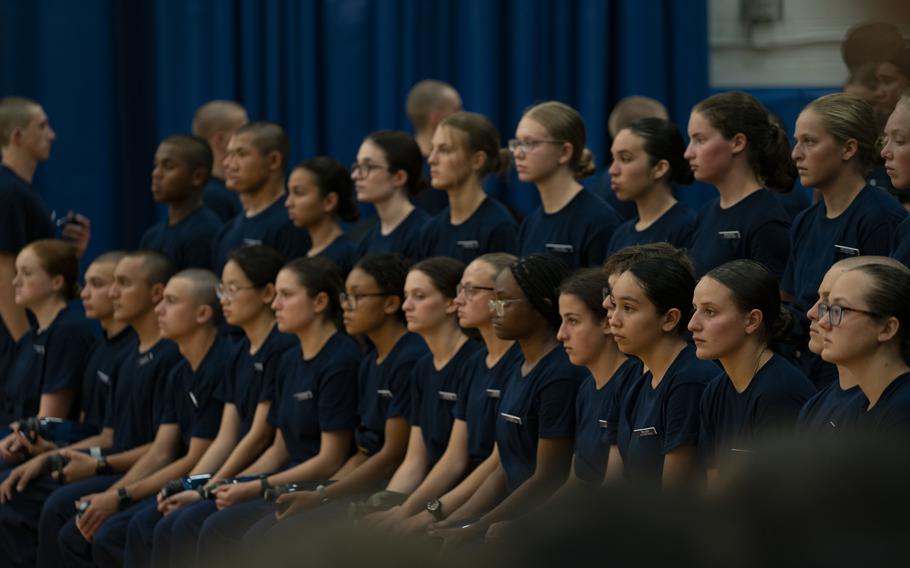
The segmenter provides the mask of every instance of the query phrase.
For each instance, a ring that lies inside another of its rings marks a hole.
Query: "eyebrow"
[[[614,299],[619,300],[621,300],[635,303],[639,303],[641,301],[633,297],[627,296],[615,296],[614,294]]]

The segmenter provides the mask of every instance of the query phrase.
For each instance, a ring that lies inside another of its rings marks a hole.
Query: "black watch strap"
[[[260,479],[260,495],[265,500],[267,492],[272,486],[269,484],[267,476],[262,476]]]
[[[129,494],[128,490],[124,487],[120,487],[117,491],[118,501],[119,510],[123,510],[129,507],[133,502],[132,498]]]
[[[433,499],[426,504],[426,510],[438,521],[443,521],[446,517],[442,510],[441,502],[437,499]]]
[[[104,456],[102,456],[97,458],[96,469],[96,475],[105,475],[112,474],[113,472],[112,468]]]

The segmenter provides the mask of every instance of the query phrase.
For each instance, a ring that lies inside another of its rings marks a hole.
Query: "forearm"
[[[410,516],[422,511],[428,501],[438,498],[455,484],[462,475],[467,466],[466,455],[462,460],[460,456],[444,455],[442,459],[437,463],[419,486],[411,494],[402,506],[403,511]]]
[[[196,461],[191,455],[185,455],[184,456],[161,467],[149,475],[137,480],[124,484],[122,482],[117,484],[119,486],[125,486],[130,496],[135,502],[157,494],[164,486],[168,481],[186,476],[192,469]]]
[[[390,476],[402,461],[402,456],[396,453],[384,451],[386,447],[367,459],[355,470],[327,488],[327,493],[330,498],[335,499],[374,488],[378,482]]]
[[[283,444],[276,442],[270,447],[253,463],[236,475],[238,477],[242,476],[255,475],[274,472],[287,463],[288,459],[288,453]]]
[[[113,488],[127,487],[142,480],[158,471],[174,460],[176,456],[176,448],[156,448],[152,447],[140,457],[130,469],[125,473],[123,477],[114,484]]]
[[[566,480],[567,474],[565,470],[560,471],[555,469],[543,471],[539,468],[533,475],[481,519],[488,526],[500,521],[513,520],[532,510],[544,502],[553,495]]]
[[[236,440],[235,438],[225,437],[221,439],[217,438],[209,447],[193,468],[190,474],[213,474],[223,465],[230,454]]]
[[[0,318],[14,340],[18,341],[30,329],[25,309],[15,304],[12,281],[15,276],[14,255],[7,253],[0,253]]]
[[[506,475],[502,467],[498,466],[496,470],[489,475],[477,489],[457,510],[453,510],[446,502],[442,503],[444,512],[447,508],[454,511],[448,517],[453,520],[461,520],[481,517],[497,505],[507,493]]]
[[[386,490],[399,493],[409,494],[420,485],[427,473],[428,465],[426,455],[412,458],[406,457],[402,464],[398,467],[387,485]]]
[[[107,456],[106,459],[113,472],[118,473],[127,472],[137,464],[148,451],[152,447],[152,442],[139,446],[123,452]]]
[[[459,484],[439,498],[442,505],[443,511],[455,511],[464,505],[477,491],[484,483],[499,467],[499,461],[498,452],[494,449],[493,453]]]
[[[88,437],[69,446],[65,449],[78,450],[82,450],[94,447],[106,448],[111,446],[113,442],[113,430],[110,428],[104,428],[102,432],[96,435]]]
[[[333,455],[321,452],[315,456],[296,466],[268,477],[269,484],[274,485],[301,482],[312,482],[330,479],[344,463],[345,456],[337,453]]]
[[[240,444],[232,451],[223,464],[216,472],[215,477],[219,479],[226,479],[235,476],[246,467],[254,463],[257,458],[269,447],[270,438],[274,437],[271,430],[264,433],[255,434],[251,432],[241,440]]]

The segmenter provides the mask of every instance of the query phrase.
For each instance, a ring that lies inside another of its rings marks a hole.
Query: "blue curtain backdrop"
[[[243,102],[253,118],[274,120],[286,126],[292,143],[291,163],[316,154],[328,154],[350,163],[364,135],[376,129],[410,129],[403,107],[407,90],[421,78],[448,80],[461,92],[466,109],[486,114],[500,129],[504,140],[510,138],[525,106],[554,98],[578,108],[588,124],[589,145],[602,166],[608,152],[607,115],[618,98],[637,93],[665,101],[675,121],[684,126],[691,106],[708,94],[707,2],[703,0],[213,0],[83,0],[0,0],[0,95],[17,94],[33,97],[43,103],[58,134],[51,160],[40,168],[36,182],[51,207],[59,212],[73,208],[93,218],[92,256],[111,247],[133,247],[146,227],[157,219],[149,189],[150,166],[157,140],[171,133],[188,131],[196,106],[215,97]],[[498,188],[500,196],[522,212],[538,203],[535,190],[514,181]],[[696,204],[710,194],[695,190],[682,193],[684,199]]]

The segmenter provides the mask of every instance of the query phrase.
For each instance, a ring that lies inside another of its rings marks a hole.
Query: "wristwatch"
[[[317,492],[320,498],[320,502],[323,504],[327,503],[330,499],[326,492],[327,486],[323,484],[319,484],[316,488],[316,492]]]
[[[443,514],[441,502],[437,499],[433,499],[426,503],[426,511],[430,513],[437,521],[441,521],[445,519],[447,515]]]
[[[260,494],[263,499],[265,499],[267,492],[272,486],[269,484],[267,476],[261,476],[260,479]]]
[[[112,468],[104,456],[99,456],[96,461],[96,467],[95,471],[96,475],[105,475],[112,474],[113,472]]]
[[[118,506],[119,510],[123,510],[130,506],[133,502],[132,498],[129,494],[128,490],[124,487],[120,487],[117,491],[118,502]]]

